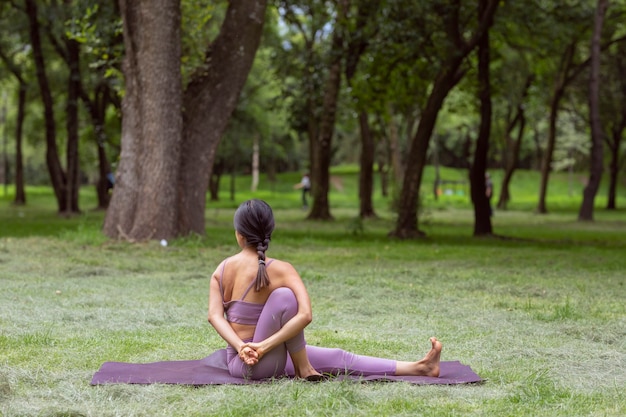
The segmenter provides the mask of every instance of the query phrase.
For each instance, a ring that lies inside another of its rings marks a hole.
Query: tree
[[[16,118],[15,147],[16,154],[15,157],[15,192],[14,205],[26,205],[26,198],[24,178],[23,157],[23,129],[25,117],[26,96],[28,89],[28,83],[24,74],[20,66],[0,47],[0,59],[14,76],[17,80],[18,84],[18,109]],[[5,118],[4,123],[6,123],[6,114],[2,114]]]
[[[106,148],[113,146],[114,151],[118,150],[112,140],[113,136],[107,132],[107,119],[113,119],[117,122],[117,113],[112,117],[107,117],[107,109],[112,106],[118,111],[120,106],[119,95],[114,86],[120,78],[121,69],[119,68],[122,55],[123,39],[117,1],[106,2],[99,4],[88,4],[82,1],[74,1],[66,8],[64,37],[78,43],[81,48],[81,69],[76,72],[78,95],[89,115],[93,130],[91,136],[96,149],[97,171],[96,189],[99,209],[107,209],[110,198],[109,191],[112,185],[109,177],[113,171]],[[65,54],[51,29],[49,36],[70,68],[69,54]]]
[[[530,73],[527,77],[522,90],[520,100],[516,104],[510,105],[507,114],[505,131],[504,135],[505,147],[505,158],[503,158],[504,168],[504,173],[501,185],[501,189],[497,206],[500,209],[506,209],[507,204],[511,198],[509,188],[510,182],[518,163],[521,146],[524,135],[526,123],[526,115],[524,102],[534,78]],[[517,125],[517,138],[512,139],[512,133]]]
[[[343,67],[344,39],[344,27],[349,5],[348,0],[337,0],[337,17],[333,25],[334,26],[329,54],[329,61],[327,65],[327,75],[324,83],[322,105],[318,128],[315,135],[311,137],[311,178],[313,203],[307,219],[327,220],[332,218],[328,196],[330,184],[330,169],[332,142],[334,132],[338,98],[341,82],[341,76]]]
[[[612,63],[611,80],[613,81],[608,88],[604,89],[606,97],[613,98],[612,103],[611,110],[605,114],[611,116],[608,122],[608,129],[610,134],[606,136],[607,145],[610,153],[608,194],[607,203],[607,209],[613,210],[616,209],[616,203],[618,179],[622,157],[621,153],[624,134],[626,127],[626,78],[622,75],[626,73],[626,42],[621,42],[617,45],[617,49],[609,58]]]
[[[589,83],[589,106],[591,129],[591,141],[592,141],[590,174],[588,182],[584,190],[582,202],[579,213],[579,220],[593,220],[594,200],[599,187],[603,169],[603,131],[600,118],[599,106],[601,51],[601,37],[604,18],[608,5],[608,0],[598,0],[594,24],[593,34],[591,44],[591,71]]]
[[[182,94],[180,60],[180,6],[176,0],[142,1],[130,1],[120,0],[120,9],[123,21],[125,53],[124,67],[125,83],[125,93],[122,104],[123,111],[121,153],[116,178],[116,183],[105,221],[104,232],[111,237],[125,237],[131,239],[153,239],[170,238],[177,235],[177,186],[180,146],[182,135],[182,115],[179,110],[182,104]]]
[[[489,31],[485,30],[478,41],[478,74],[480,109],[481,121],[473,161],[470,171],[471,200],[474,206],[474,236],[491,235],[492,231],[490,202],[486,194],[485,178],[491,126],[492,109],[490,83],[490,54]],[[479,21],[483,19],[483,15],[487,12],[488,1],[484,0],[479,1],[478,13]]]
[[[585,2],[574,4],[569,8],[555,7],[543,14],[548,18],[547,29],[552,36],[546,50],[549,59],[553,56],[559,59],[556,67],[552,72],[552,86],[549,101],[549,128],[547,142],[543,155],[541,166],[541,178],[538,202],[536,211],[541,214],[547,213],[546,199],[550,173],[552,169],[552,162],[558,131],[558,119],[561,103],[566,93],[567,89],[578,77],[588,64],[588,59],[581,58],[578,53],[581,40],[589,28],[589,11]],[[558,49],[554,50],[555,45]]]
[[[45,123],[46,151],[46,161],[51,181],[55,194],[59,213],[67,214],[78,211],[78,206],[68,206],[68,201],[67,178],[60,161],[58,153],[58,148],[56,140],[56,123],[54,115],[52,95],[48,78],[46,74],[46,67],[40,32],[40,28],[37,3],[33,0],[25,0],[26,9],[25,10],[28,17],[29,25],[29,31],[38,82],[42,101],[44,109]]]
[[[230,1],[219,34],[207,48],[201,66],[190,75],[190,79],[183,92],[180,64],[181,51],[180,40],[180,5],[178,0],[130,1],[120,0],[120,9],[124,25],[124,41],[126,52],[124,70],[126,90],[123,102],[122,147],[114,190],[103,228],[106,236],[133,239],[162,239],[195,233],[201,235],[205,234],[205,218],[206,192],[217,146],[229,120],[254,59],[265,19],[266,1],[236,0]]]
[[[433,83],[426,105],[423,109],[416,133],[411,142],[408,157],[412,163],[407,165],[404,177],[400,196],[398,217],[395,228],[389,235],[400,238],[410,238],[417,237],[423,234],[418,228],[417,205],[423,170],[426,164],[426,155],[430,139],[439,112],[447,95],[465,74],[464,62],[493,22],[493,17],[500,1],[494,0],[489,0],[484,9],[479,23],[473,31],[469,33],[469,39],[466,38],[468,32],[466,28],[458,26],[465,20],[460,17],[462,2],[458,0],[447,6],[441,5],[438,11],[443,20],[442,24],[445,29],[445,55],[440,58],[438,71]]]
[[[192,233],[203,235],[205,231],[205,219],[206,193],[216,150],[230,118],[253,63],[263,31],[267,0],[231,0],[218,36],[208,47],[203,64],[193,75],[184,92],[183,99],[183,141],[181,150],[180,173],[178,188],[178,234],[185,235]]]
[[[354,21],[347,32],[347,37],[345,73],[347,82],[350,88],[354,92],[353,80],[360,60],[376,30],[373,19],[377,12],[380,4],[379,0],[359,2],[355,15]],[[357,109],[361,140],[361,148],[359,178],[359,195],[360,207],[359,214],[360,218],[376,217],[372,200],[373,188],[373,173],[376,143],[370,124],[368,113],[365,105],[357,103]],[[354,94],[355,101],[359,102],[358,95]]]

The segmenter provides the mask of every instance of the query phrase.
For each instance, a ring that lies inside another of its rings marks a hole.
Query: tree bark
[[[591,71],[589,83],[589,104],[591,131],[591,139],[592,143],[590,159],[590,174],[588,182],[583,193],[583,200],[580,209],[578,219],[581,221],[592,221],[593,217],[595,197],[598,191],[603,171],[603,165],[604,161],[603,152],[603,131],[600,116],[600,105],[599,101],[600,91],[601,41],[601,36],[605,13],[608,7],[608,0],[598,0],[594,24],[594,29],[591,44]]]
[[[205,235],[205,218],[206,194],[217,147],[237,102],[250,70],[261,38],[267,4],[266,0],[231,0],[220,33],[208,49],[204,65],[195,75],[183,95],[184,118],[183,139],[180,163],[180,176],[178,180],[178,231],[180,235],[196,234]]]
[[[17,80],[18,84],[18,107],[16,119],[15,154],[15,197],[13,203],[14,205],[21,206],[26,204],[26,199],[24,179],[23,152],[22,139],[23,141],[23,128],[25,117],[26,95],[27,95],[28,85],[22,74],[21,68],[17,65],[0,49],[0,59]]]
[[[29,22],[29,32],[38,83],[44,111],[45,127],[46,149],[46,161],[51,181],[57,202],[58,212],[62,213],[67,210],[66,187],[66,177],[60,162],[56,140],[56,124],[54,116],[52,96],[47,76],[45,70],[46,69],[41,41],[37,6],[35,0],[25,0],[25,4]]]
[[[23,128],[25,117],[25,111],[27,86],[22,79],[20,82],[18,97],[18,109],[16,121],[16,135],[15,178],[15,188],[16,186],[15,196],[13,204],[21,206],[26,204],[26,198],[24,178],[23,153],[23,148],[22,144],[23,138]]]
[[[485,179],[491,127],[492,109],[490,83],[490,56],[489,31],[484,31],[478,43],[478,75],[480,110],[481,121],[472,166],[470,170],[470,181],[471,197],[474,208],[474,236],[492,235],[491,212],[490,201],[486,194]],[[479,21],[483,18],[487,4],[486,0],[480,0],[479,5]]]
[[[359,112],[359,118],[361,138],[361,152],[360,163],[359,186],[360,208],[360,218],[367,218],[376,217],[372,199],[373,191],[373,168],[375,156],[375,142],[371,132],[367,113],[364,111]]]
[[[325,84],[321,118],[317,134],[312,143],[312,165],[311,178],[313,203],[307,219],[324,220],[329,220],[333,218],[330,212],[330,206],[328,197],[329,191],[330,167],[332,146],[337,108],[337,103],[341,81],[343,49],[343,29],[341,25],[346,16],[348,4],[347,0],[342,0],[337,3],[338,13],[333,32],[332,44],[330,52],[330,62],[328,68],[328,77]]]
[[[120,8],[124,26],[124,43],[126,54],[124,62],[125,85],[126,89],[122,104],[123,117],[122,126],[122,145],[115,186],[105,220],[104,231],[107,236],[135,240],[171,238],[178,235],[177,222],[177,198],[178,172],[182,126],[182,117],[180,112],[182,92],[180,66],[180,5],[178,0],[149,0],[135,1],[120,0]]]
[[[66,130],[67,134],[66,157],[66,173],[67,177],[66,186],[66,199],[64,215],[71,215],[80,211],[78,202],[80,182],[79,173],[79,145],[78,122],[78,105],[80,85],[80,70],[79,66],[80,48],[78,42],[70,39],[66,39],[66,49],[67,53],[69,70],[68,83],[68,93],[66,109]]]
[[[609,183],[608,187],[607,210],[615,210],[617,207],[616,203],[618,179],[620,168],[620,150],[624,131],[626,128],[626,114],[623,113],[620,126],[613,129],[612,134],[612,139],[610,143],[611,158],[609,166]]]

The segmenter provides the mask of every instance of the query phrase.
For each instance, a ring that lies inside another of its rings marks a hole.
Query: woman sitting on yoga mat
[[[211,277],[208,320],[227,344],[227,361],[230,374],[237,377],[259,379],[285,375],[290,375],[314,381],[322,379],[321,373],[339,374],[346,373],[366,376],[371,375],[392,375],[439,376],[440,356],[442,345],[435,337],[431,338],[432,348],[423,359],[415,362],[408,362],[358,355],[339,349],[310,346],[305,344],[304,329],[312,320],[311,302],[303,281],[292,265],[283,261],[267,258],[266,254],[275,224],[271,207],[263,201],[254,199],[241,203],[234,216],[235,235],[242,252],[223,260]]]

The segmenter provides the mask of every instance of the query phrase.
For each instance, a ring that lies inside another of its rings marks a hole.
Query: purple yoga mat
[[[91,385],[112,384],[153,384],[157,383],[164,384],[201,385],[240,384],[266,383],[272,380],[249,380],[231,376],[228,371],[226,361],[226,350],[222,349],[201,360],[167,361],[141,364],[117,362],[105,362],[92,378]],[[336,376],[335,380],[350,379],[361,381],[403,381],[415,384],[440,384],[449,385],[481,382],[482,380],[470,367],[457,361],[441,361],[439,377],[396,376],[378,375],[371,376],[343,375]]]

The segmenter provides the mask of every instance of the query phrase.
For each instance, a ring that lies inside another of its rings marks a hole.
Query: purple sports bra
[[[227,302],[223,302],[224,309],[227,321],[233,323],[245,325],[256,325],[260,315],[264,307],[264,304],[260,304],[243,301],[243,300],[254,285],[255,281],[254,278],[239,300],[232,300]],[[220,276],[220,289],[222,297],[224,301],[224,290],[222,281],[223,279],[224,270],[227,260],[223,264],[222,270]],[[268,261],[266,268],[272,263],[273,259]]]

